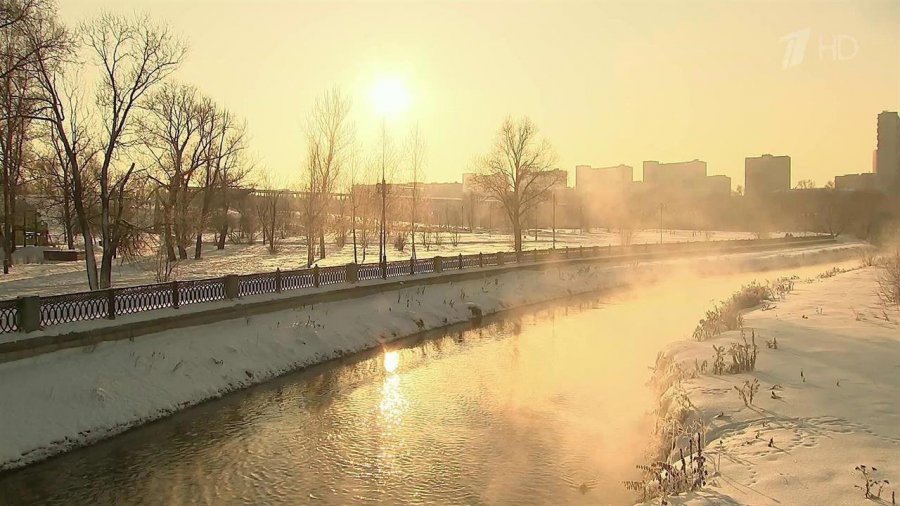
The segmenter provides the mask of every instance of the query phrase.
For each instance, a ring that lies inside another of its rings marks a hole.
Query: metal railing
[[[703,241],[627,246],[597,246],[523,251],[519,258],[512,252],[482,253],[376,263],[354,264],[242,275],[233,275],[216,278],[188,280],[40,297],[26,297],[0,301],[0,333],[27,332],[56,325],[88,320],[113,319],[117,316],[178,307],[184,305],[235,299],[241,297],[377,279],[444,272],[517,263],[539,263],[554,260],[612,257],[625,255],[701,251],[713,246],[728,250],[754,245],[760,246],[821,241],[821,236],[754,240]]]

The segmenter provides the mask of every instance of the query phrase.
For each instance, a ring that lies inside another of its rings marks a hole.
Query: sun
[[[384,117],[394,117],[408,110],[410,103],[410,94],[405,84],[401,79],[392,77],[385,77],[378,80],[373,87],[371,91],[371,98],[376,111],[380,115]]]

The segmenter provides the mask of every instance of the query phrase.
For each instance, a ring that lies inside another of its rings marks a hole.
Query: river
[[[346,504],[350,503],[413,504],[630,504],[634,500],[621,481],[636,478],[651,429],[654,400],[646,384],[657,352],[669,342],[687,337],[704,311],[748,281],[792,274],[811,276],[826,269],[821,265],[795,269],[703,278],[682,276],[660,284],[526,308],[487,318],[479,325],[455,326],[393,343],[391,347],[323,364],[201,405],[94,445],[0,476],[0,504]]]

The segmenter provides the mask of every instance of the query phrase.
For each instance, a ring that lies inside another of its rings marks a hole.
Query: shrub
[[[732,344],[729,350],[729,354],[732,358],[732,363],[729,370],[732,374],[749,372],[754,371],[758,353],[758,347],[755,342],[755,332],[751,331],[751,342],[748,343],[743,331],[741,333],[744,344],[736,343]]]
[[[639,492],[642,503],[657,497],[664,499],[662,504],[666,504],[665,498],[697,490],[705,486],[708,476],[706,465],[707,458],[703,451],[701,434],[697,432],[696,437],[689,438],[689,446],[687,456],[684,447],[679,448],[679,459],[673,463],[658,461],[648,465],[641,465],[635,466],[645,474],[643,480],[633,481],[625,481],[624,485],[627,490]]]
[[[896,305],[900,305],[900,249],[891,254],[884,257],[881,263],[877,277],[877,291],[878,295],[885,304]]]
[[[874,250],[868,249],[863,252],[860,259],[860,263],[862,267],[870,267],[879,265],[880,261],[879,257]]]
[[[726,331],[739,329],[743,327],[743,318],[740,311],[757,306],[766,300],[771,300],[775,293],[769,285],[762,285],[754,282],[743,287],[728,299],[721,302],[712,309],[707,311],[706,316],[700,320],[693,334],[694,339],[701,341],[714,337]],[[793,285],[791,280],[790,286],[791,290]]]
[[[724,359],[725,355],[725,347],[713,345],[714,351],[715,353],[713,365],[713,373],[717,375],[721,375],[725,373],[727,369]]]

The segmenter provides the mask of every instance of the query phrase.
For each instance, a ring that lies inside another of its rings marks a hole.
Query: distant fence
[[[187,280],[41,297],[33,296],[0,301],[0,333],[29,332],[56,325],[88,320],[114,319],[118,316],[207,302],[238,299],[242,297],[369,280],[496,266],[512,263],[540,263],[555,260],[617,257],[638,254],[684,253],[694,251],[739,249],[743,247],[817,242],[823,240],[822,236],[769,239],[685,242],[626,246],[597,246],[523,251],[519,257],[510,252],[501,252],[415,259],[379,263],[353,264],[241,275],[228,275],[218,278]]]

